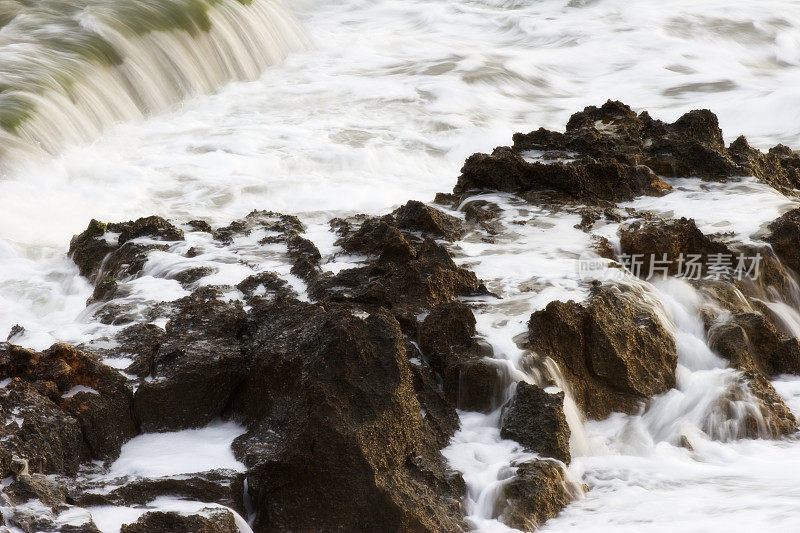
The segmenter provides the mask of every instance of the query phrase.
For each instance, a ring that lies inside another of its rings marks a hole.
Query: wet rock
[[[733,315],[727,323],[713,328],[709,333],[713,345],[719,350],[721,355],[731,361],[733,365],[739,368],[756,370],[767,376],[775,376],[781,374],[800,374],[800,341],[796,338],[780,334],[770,320],[761,313],[746,312]]]
[[[630,200],[639,195],[662,195],[671,188],[650,169],[643,165],[624,165],[616,161],[588,159],[584,161],[572,163],[556,162],[552,163],[528,162],[514,149],[506,147],[495,148],[491,155],[475,154],[467,159],[454,191],[462,194],[472,190],[494,190],[516,193],[528,191],[555,191],[564,194],[570,198],[592,203]]]
[[[296,231],[293,230],[285,234],[285,238],[288,250],[288,255],[295,260],[291,269],[291,273],[303,279],[309,279],[315,276],[320,272],[321,254],[315,245],[309,240],[303,237]]]
[[[132,395],[126,384],[126,379],[115,370],[105,365],[94,356],[64,344],[57,344],[41,353],[12,346],[0,352],[0,376],[19,378],[31,383],[52,383],[50,397],[63,411],[62,417],[66,416],[73,417],[80,425],[86,449],[84,453],[92,458],[99,459],[113,458],[117,455],[123,443],[138,433],[131,411]]]
[[[189,225],[193,230],[197,231],[209,233],[214,233],[209,223],[205,221],[201,220],[192,220],[187,223],[188,227]]]
[[[15,338],[20,337],[25,334],[25,328],[19,325],[20,324],[15,324],[11,329],[7,337],[6,342],[12,342]]]
[[[674,340],[655,314],[633,295],[623,293],[613,286],[595,287],[586,306],[573,302],[552,302],[543,310],[533,313],[529,322],[529,340],[532,348],[540,355],[550,357],[558,363],[573,388],[577,404],[589,417],[603,419],[613,411],[634,412],[642,400],[674,388],[677,356]]]
[[[451,438],[460,425],[460,421],[453,403],[446,398],[443,392],[439,388],[436,377],[428,365],[412,358],[410,367],[415,393],[420,404],[424,427],[422,435],[431,440],[435,449],[440,449],[448,445]],[[407,351],[413,349],[413,346],[407,346]]]
[[[370,262],[367,266],[344,270],[337,274],[320,276],[309,285],[309,294],[316,300],[327,302],[346,302],[381,306],[392,310],[402,308],[414,314],[460,296],[487,294],[486,289],[473,273],[456,265],[445,248],[429,239],[413,246],[395,227],[378,227],[375,231],[381,234],[380,255],[378,259]]]
[[[138,521],[133,524],[126,524],[121,526],[121,533],[161,533],[165,532],[178,533],[236,533],[240,531],[235,521],[234,515],[228,509],[214,508],[205,508],[194,514],[186,514],[175,512],[168,512],[154,511],[148,512],[141,516]]]
[[[294,298],[298,294],[290,287],[286,281],[273,272],[261,272],[245,279],[236,286],[245,296],[248,301],[252,298],[273,298],[277,297],[288,298]]]
[[[461,194],[473,188],[517,192],[548,189],[564,193],[570,198],[592,203],[628,199],[642,194],[659,195],[670,187],[655,176],[693,177],[716,180],[752,175],[780,190],[789,192],[800,187],[800,156],[779,146],[765,154],[750,147],[742,136],[726,149],[716,116],[710,110],[692,110],[671,124],[652,119],[646,111],[638,115],[626,105],[617,101],[609,101],[600,107],[590,106],[572,116],[563,133],[541,129],[527,134],[518,133],[513,136],[513,147],[498,147],[491,155],[477,154],[468,159],[454,192]]]
[[[681,218],[676,220],[663,220],[657,219],[645,222],[637,222],[624,227],[620,231],[620,242],[622,253],[631,257],[631,263],[638,265],[638,272],[633,272],[645,278],[652,272],[656,276],[663,276],[662,267],[670,275],[684,274],[694,276],[688,263],[692,256],[701,256],[696,262],[700,267],[695,277],[708,275],[709,258],[717,254],[726,254],[730,263],[733,253],[726,245],[713,240],[701,232],[692,219]]]
[[[0,435],[3,445],[0,449],[0,475],[5,478],[11,471],[13,457],[17,456],[27,460],[31,472],[36,473],[73,475],[77,473],[82,456],[82,434],[79,422],[67,414],[48,397],[42,395],[32,386],[18,379],[0,390],[0,414],[5,422],[0,431]]]
[[[54,508],[65,506],[66,500],[66,494],[63,486],[57,479],[52,479],[46,475],[34,473],[30,474],[16,475],[14,480],[6,487],[3,489],[3,493],[9,498],[12,504],[19,505],[33,499],[39,500],[43,505]]]
[[[478,341],[475,337],[475,318],[470,308],[461,302],[447,302],[434,307],[419,327],[419,336],[420,348],[434,370],[443,380],[443,390],[447,398],[460,409],[488,412],[500,406],[503,400],[503,393],[508,380],[508,370],[500,363],[484,358],[491,355],[491,347]]]
[[[205,266],[195,267],[184,270],[174,275],[173,278],[180,283],[182,287],[189,288],[199,280],[216,272],[216,268]]]
[[[476,329],[476,321],[472,311],[468,306],[460,302],[455,301],[441,304],[433,308],[420,325],[419,332],[420,347],[435,371],[443,375],[447,368],[463,360],[481,356],[481,352],[475,341]]]
[[[511,400],[504,415],[501,430],[501,438],[516,440],[527,449],[544,457],[555,458],[567,464],[571,461],[569,445],[570,431],[563,408],[564,393],[550,394],[539,387],[525,382],[518,382],[515,397]]]
[[[800,273],[800,241],[800,208],[789,211],[768,225],[769,233],[765,236],[765,240],[771,244],[776,254],[791,268],[797,273]]]
[[[203,288],[174,303],[175,312],[167,325],[165,334],[152,361],[151,374],[137,388],[134,398],[134,411],[143,431],[156,431],[173,430],[204,426],[222,413],[247,371],[246,361],[240,350],[239,338],[245,323],[245,314],[240,303],[222,302],[220,293],[212,288]]]
[[[427,206],[421,202],[412,200],[392,213],[398,228],[409,231],[420,232],[429,236],[441,238],[450,241],[460,240],[464,233],[463,223],[455,217],[448,215],[437,209]]]
[[[129,222],[104,224],[93,219],[86,230],[72,239],[69,250],[69,255],[77,265],[81,274],[92,281],[99,279],[113,279],[138,273],[146,261],[148,251],[155,249],[166,249],[167,245],[133,243],[129,241],[142,237],[159,241],[178,241],[184,238],[183,232],[161,217],[152,216]]]
[[[377,310],[362,320],[345,307],[278,299],[258,303],[250,317],[245,351],[252,357],[252,370],[234,402],[234,410],[242,414],[250,431],[234,442],[235,452],[248,468],[248,491],[257,508],[255,527],[262,530],[451,531],[463,528],[461,502],[464,486],[461,477],[449,471],[435,441],[425,434],[425,424],[400,326],[388,312]]]
[[[253,231],[258,230],[283,234],[293,231],[300,232],[304,230],[303,225],[297,217],[290,215],[286,215],[270,211],[262,211],[254,210],[243,219],[234,221],[227,226],[220,228],[212,233],[215,239],[224,243],[231,243],[235,237],[249,236]]]
[[[144,505],[161,496],[179,497],[188,500],[220,504],[235,510],[244,516],[247,514],[243,506],[244,483],[245,473],[224,469],[203,472],[171,476],[114,480],[113,485],[121,485],[111,491],[107,490],[108,483],[104,481],[88,483],[82,480],[72,483],[68,491],[68,498],[72,503],[85,507],[104,505],[116,505],[121,506]]]
[[[578,489],[569,482],[562,467],[554,461],[536,460],[518,464],[515,476],[504,485],[503,492],[505,507],[500,517],[503,522],[510,527],[524,531],[533,531],[549,519],[554,517],[577,496]]]
[[[487,358],[477,358],[464,361],[460,361],[446,370],[443,379],[443,388],[448,400],[462,410],[489,413],[500,407],[505,399],[505,392],[511,381],[511,373],[509,367],[505,362]]]

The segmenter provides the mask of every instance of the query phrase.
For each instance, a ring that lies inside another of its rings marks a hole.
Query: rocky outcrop
[[[510,527],[524,531],[533,531],[549,519],[554,517],[577,496],[579,489],[567,480],[565,470],[556,461],[534,460],[518,465],[514,477],[507,481],[503,488],[505,503],[501,516],[502,521]]]
[[[246,349],[254,363],[251,371],[235,402],[235,409],[243,414],[251,432],[235,441],[236,454],[247,465],[249,492],[257,507],[256,527],[267,530],[311,530],[452,531],[462,528],[460,498],[465,486],[459,475],[448,471],[435,443],[426,438],[424,420],[399,323],[388,312],[379,310],[364,319],[353,316],[346,307],[279,300],[263,304],[251,315]]]
[[[382,307],[391,310],[409,333],[415,333],[417,321],[413,317],[426,310],[460,296],[487,294],[486,289],[473,273],[457,266],[446,249],[431,237],[442,237],[446,234],[432,235],[430,220],[445,220],[443,212],[434,216],[427,209],[419,220],[412,225],[408,213],[399,216],[407,227],[419,228],[413,232],[398,227],[393,215],[379,218],[357,216],[350,219],[332,221],[332,225],[342,237],[336,242],[348,253],[367,255],[370,259],[365,266],[344,270],[335,275],[328,273],[319,276],[309,283],[309,294],[318,301],[356,304]],[[448,225],[442,224],[442,231],[447,231]]]
[[[245,357],[240,350],[239,339],[245,325],[245,314],[240,304],[223,301],[219,292],[206,287],[174,303],[175,312],[167,324],[165,333],[149,364],[150,373],[137,388],[134,398],[134,411],[143,431],[164,431],[204,426],[223,413],[248,371]]]
[[[78,454],[83,458],[103,459],[116,457],[123,443],[139,432],[132,414],[132,395],[126,384],[126,380],[115,370],[103,364],[94,356],[63,344],[58,344],[43,352],[37,352],[9,345],[0,350],[0,377],[17,379],[22,393],[30,395],[39,394],[40,399],[29,398],[33,404],[46,412],[55,413],[54,407],[61,411],[59,418],[66,418],[77,423],[80,429],[79,450],[68,452],[71,458]],[[49,473],[67,473],[73,470],[74,463],[68,468],[54,468],[46,463],[36,468],[39,453],[28,453],[22,455],[29,458],[34,471]],[[50,424],[61,422],[56,420],[36,428],[30,427],[35,423],[33,418],[23,424],[22,431],[44,431]],[[33,439],[33,446],[37,446],[38,437]],[[36,393],[23,383],[32,385]],[[70,449],[73,442],[70,436]]]
[[[192,514],[176,512],[167,512],[153,511],[143,514],[135,523],[122,525],[120,533],[162,533],[168,531],[174,533],[238,533],[240,530],[235,521],[234,516],[229,510],[217,508],[204,508],[200,512]]]
[[[797,273],[800,273],[800,241],[800,208],[789,211],[768,225],[769,233],[765,236],[765,240],[771,244],[776,254],[791,268]]]
[[[573,302],[552,302],[543,310],[533,313],[529,322],[529,341],[533,349],[540,355],[552,358],[566,374],[575,395],[576,402],[587,415],[594,418],[604,418],[614,411],[634,411],[643,400],[674,387],[677,356],[674,340],[654,313],[634,297],[624,294],[612,286],[596,286],[586,306]]]
[[[569,445],[570,431],[563,408],[564,392],[554,394],[548,393],[539,387],[525,382],[518,382],[514,398],[510,402],[504,415],[501,427],[501,438],[516,440],[530,451],[538,453],[543,457],[554,458],[567,464],[571,461]]]
[[[664,273],[659,269],[664,267],[669,275],[694,275],[699,278],[707,275],[711,256],[718,254],[727,254],[730,258],[734,254],[726,245],[713,240],[701,232],[692,219],[681,218],[674,220],[653,220],[646,222],[635,222],[620,229],[620,242],[622,253],[634,258],[640,276],[645,277],[652,273],[658,278]],[[699,265],[698,272],[688,272],[693,268],[686,265],[692,259],[695,255],[695,263]],[[655,258],[656,264],[652,263]]]
[[[625,165],[644,165],[660,176],[690,177],[695,176],[712,180],[722,180],[732,177],[752,175],[780,190],[787,191],[799,188],[797,169],[800,157],[780,145],[765,154],[750,147],[742,136],[726,148],[716,115],[708,110],[692,110],[671,124],[652,119],[646,111],[638,115],[626,105],[617,101],[609,101],[600,107],[590,106],[570,118],[563,134],[542,129],[526,134],[515,134],[513,149],[518,152],[534,150],[548,152],[558,151],[567,152],[578,158],[609,159]]]
[[[477,189],[488,189],[515,193],[540,190],[560,192],[570,198],[590,202],[612,202],[630,200],[639,195],[658,195],[666,193],[671,188],[649,168],[643,165],[624,165],[616,161],[588,159],[576,162],[528,162],[515,148],[499,147],[490,154],[476,154],[467,159],[454,192],[461,194]]]
[[[140,271],[146,261],[147,252],[154,249],[166,249],[166,245],[154,244],[148,241],[179,241],[184,239],[184,232],[160,217],[152,216],[129,222],[105,224],[92,219],[86,230],[72,239],[69,250],[69,255],[77,265],[81,274],[96,283],[107,281],[105,289],[101,290],[101,294],[96,296],[108,297],[108,284],[117,278],[134,275]],[[146,243],[132,241],[145,237]]]

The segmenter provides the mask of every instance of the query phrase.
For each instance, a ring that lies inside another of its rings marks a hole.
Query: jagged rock
[[[24,503],[32,499],[37,499],[44,505],[53,508],[65,506],[66,500],[66,493],[63,486],[60,482],[42,474],[35,473],[26,475],[16,475],[14,480],[6,487],[3,489],[3,493],[9,498],[12,504],[19,505]]]
[[[208,233],[214,233],[209,223],[205,221],[201,220],[192,220],[187,223],[193,230]]]
[[[420,232],[429,236],[441,238],[450,241],[455,241],[462,237],[464,233],[463,224],[460,220],[437,209],[427,206],[421,202],[412,200],[392,213],[398,228],[409,231]]]
[[[221,301],[221,294],[211,288],[203,288],[186,297],[174,302],[175,313],[167,324],[165,335],[153,357],[150,376],[139,385],[134,396],[134,411],[143,431],[162,431],[204,426],[221,414],[231,399],[234,391],[244,378],[247,368],[238,340],[245,323],[245,315],[241,304]]]
[[[128,480],[114,480],[114,485],[121,484],[111,491],[107,490],[107,480],[90,483],[80,480],[69,487],[68,498],[72,503],[85,507],[104,505],[116,505],[121,506],[144,505],[161,496],[169,496],[207,503],[216,503],[233,509],[241,514],[246,515],[243,503],[245,473],[224,469],[218,469],[205,472],[150,478],[135,478]]]
[[[800,208],[789,211],[768,225],[769,233],[765,236],[765,240],[771,244],[774,251],[785,263],[797,273],[800,273],[800,241]]]
[[[480,349],[476,343],[474,338],[476,334],[476,321],[472,311],[468,306],[460,302],[455,301],[443,303],[433,308],[419,327],[419,335],[420,347],[435,371],[443,375],[447,369],[460,361],[482,355]]]
[[[133,275],[142,270],[148,252],[154,249],[166,249],[166,245],[132,243],[131,240],[142,237],[160,241],[178,241],[184,238],[183,232],[161,217],[152,216],[129,222],[104,224],[93,219],[86,230],[72,239],[69,250],[69,255],[77,265],[81,274],[92,281],[110,279]]]
[[[150,511],[142,515],[136,523],[122,525],[120,533],[161,533],[165,532],[176,533],[236,533],[240,531],[235,521],[234,515],[228,509],[214,508],[205,508],[194,514],[186,514],[175,512]]]
[[[643,165],[624,165],[616,161],[603,159],[599,160],[588,159],[584,161],[570,163],[556,162],[552,163],[528,162],[514,148],[498,147],[490,154],[474,154],[467,159],[454,191],[462,194],[475,189],[485,189],[516,193],[528,191],[550,190],[562,193],[571,198],[587,202],[616,201],[630,200],[642,194],[659,195],[666,193],[671,187],[664,182],[649,168]]]
[[[665,267],[669,275],[677,275],[681,267],[687,271],[679,273],[689,275],[686,263],[692,254],[702,256],[701,260],[695,262],[701,266],[698,276],[705,276],[708,272],[709,256],[716,254],[727,254],[730,259],[734,253],[725,245],[715,241],[703,234],[692,219],[681,218],[676,220],[654,220],[646,222],[637,222],[624,227],[620,231],[620,242],[622,253],[631,256],[637,255],[636,261],[639,265],[637,274],[644,278],[650,274],[652,259],[656,260],[654,275],[659,276],[664,275],[658,268]],[[666,256],[667,264],[661,263]]]
[[[713,345],[720,350],[720,355],[730,360],[733,365],[739,368],[756,370],[767,376],[775,376],[781,374],[800,374],[800,342],[797,338],[781,335],[770,321],[762,313],[745,312],[733,315],[727,323],[715,327],[709,332]]]
[[[570,431],[563,408],[564,393],[550,394],[539,387],[525,382],[518,382],[515,396],[508,406],[501,427],[501,437],[517,441],[531,451],[538,453],[542,456],[557,459],[567,464],[571,461],[569,445]]]
[[[246,236],[251,234],[255,230],[259,230],[281,234],[293,231],[298,233],[303,231],[304,227],[297,217],[290,215],[286,215],[270,211],[262,211],[254,210],[243,219],[231,222],[227,227],[220,228],[213,232],[214,238],[224,243],[231,243],[236,236]]]
[[[103,364],[94,355],[82,352],[64,344],[57,344],[42,353],[11,345],[0,351],[0,376],[19,378],[34,384],[51,383],[49,397],[63,410],[64,415],[73,417],[80,425],[88,456],[97,459],[116,457],[123,443],[138,433],[136,425],[131,415],[132,395],[126,384],[126,379],[115,370]]]
[[[554,461],[536,460],[518,464],[515,475],[503,486],[504,509],[500,517],[503,522],[510,527],[524,531],[533,531],[549,519],[554,517],[578,495],[578,489],[570,484],[561,465]]]
[[[447,445],[460,424],[458,415],[453,405],[439,388],[435,376],[430,367],[419,361],[418,363],[413,361],[410,367],[415,392],[422,409],[423,422],[424,426],[423,435],[429,438],[434,442],[437,449],[441,449]],[[414,347],[407,345],[407,352]]]
[[[784,147],[776,147],[766,154],[751,148],[742,136],[726,149],[716,116],[709,110],[690,111],[671,124],[652,119],[646,111],[638,115],[625,104],[609,100],[601,108],[591,106],[571,116],[564,133],[540,129],[530,133],[513,135],[513,147],[499,147],[491,155],[475,154],[467,160],[454,192],[462,194],[472,189],[485,189],[519,193],[531,190],[553,190],[588,203],[628,200],[641,194],[658,195],[668,191],[670,187],[656,176],[699,177],[713,180],[752,175],[786,193],[800,187],[800,157]],[[526,153],[536,154],[538,161],[525,161]]]
[[[274,272],[261,272],[245,279],[236,286],[245,296],[246,299],[266,297],[267,298],[283,297],[284,298],[293,298],[297,296],[296,292],[290,287],[286,281],[281,278]]]
[[[320,276],[309,285],[309,294],[316,300],[327,302],[346,302],[380,306],[390,309],[405,309],[410,313],[414,314],[460,296],[487,294],[486,289],[473,273],[456,265],[445,248],[429,239],[413,246],[398,229],[389,226],[376,228],[376,233],[381,233],[380,257],[363,267],[344,270],[337,274]]]
[[[500,407],[505,400],[505,391],[512,381],[511,373],[508,365],[504,362],[487,357],[482,357],[458,362],[447,370],[443,379],[443,388],[447,398],[461,410],[474,411],[489,413]]]
[[[8,385],[0,390],[0,414],[5,422],[0,431],[0,439],[4,445],[0,449],[0,476],[5,477],[11,472],[13,456],[18,456],[28,460],[30,472],[52,474],[73,475],[77,473],[82,456],[82,434],[79,422],[67,414],[50,399],[42,395],[32,386],[16,378]]]
[[[443,390],[447,398],[460,409],[488,412],[498,408],[503,400],[503,394],[509,379],[507,369],[501,364],[485,357],[491,356],[491,347],[475,338],[475,318],[469,307],[460,302],[446,302],[434,307],[419,327],[419,340],[422,351],[433,369],[440,375],[443,382]]]
[[[20,324],[15,324],[11,329],[7,337],[6,342],[12,342],[15,338],[20,337],[25,334],[25,328],[19,325]]]
[[[400,326],[388,312],[376,309],[365,319],[357,318],[345,307],[280,299],[258,302],[249,319],[246,349],[253,362],[252,370],[234,402],[234,410],[244,416],[249,432],[234,441],[235,452],[248,468],[248,491],[257,508],[255,528],[265,531],[287,530],[402,531],[412,530],[453,531],[463,528],[461,502],[464,486],[461,477],[449,471],[435,441],[424,434],[426,430]]]
[[[593,418],[604,418],[614,411],[633,412],[644,399],[674,388],[677,356],[674,340],[655,314],[633,296],[622,293],[614,287],[596,287],[585,306],[574,302],[552,302],[543,310],[533,313],[529,322],[529,340],[533,349],[539,354],[554,359],[565,373],[573,389],[576,402],[587,415]]]

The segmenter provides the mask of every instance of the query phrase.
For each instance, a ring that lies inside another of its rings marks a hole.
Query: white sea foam
[[[245,432],[244,428],[232,422],[215,422],[204,428],[162,433],[148,433],[138,436],[124,444],[120,456],[109,468],[109,473],[115,475],[128,475],[152,477],[200,472],[220,468],[226,468],[240,471],[244,470],[244,465],[235,459],[231,446],[234,439]]]

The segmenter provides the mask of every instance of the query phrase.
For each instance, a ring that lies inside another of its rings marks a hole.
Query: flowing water
[[[328,219],[357,212],[381,213],[411,198],[430,202],[435,192],[451,190],[466,155],[508,143],[513,132],[545,127],[561,130],[571,112],[613,98],[671,121],[690,108],[715,110],[729,141],[741,133],[762,149],[780,142],[800,148],[800,13],[792,0],[739,1],[641,0],[301,0],[296,2],[216,0],[0,0],[0,337],[18,323],[27,329],[17,343],[41,349],[56,341],[85,342],[115,329],[94,320],[84,306],[92,290],[65,255],[70,237],[84,229],[91,218],[115,222],[158,213],[179,222],[200,218],[222,225],[257,208],[299,215],[333,271],[351,259],[336,256]],[[647,284],[623,279],[649,303],[675,335],[679,348],[678,387],[654,400],[647,413],[588,423],[568,404],[574,459],[569,473],[592,490],[544,528],[549,531],[745,531],[795,528],[800,521],[800,492],[794,479],[800,470],[800,445],[793,440],[729,440],[738,430],[714,415],[715,398],[732,386],[732,372],[707,346],[698,312],[703,297],[683,282]],[[588,291],[575,266],[590,237],[575,228],[577,214],[548,212],[503,195],[490,196],[503,210],[504,233],[490,246],[474,235],[457,244],[453,252],[504,300],[475,303],[479,332],[492,344],[511,381],[540,379],[520,370],[525,351],[516,344],[530,314],[554,299],[583,299]],[[793,201],[748,179],[728,184],[708,184],[676,179],[675,192],[661,199],[637,199],[631,206],[670,216],[692,216],[704,232],[731,232],[738,241],[757,240],[761,226],[794,205]],[[513,443],[499,439],[498,412],[488,416],[462,413],[462,428],[444,453],[467,480],[470,521],[480,530],[504,529],[496,519],[496,496],[514,461],[529,457]],[[290,276],[280,252],[240,242],[194,260],[227,266],[202,283],[235,283],[256,269],[277,269],[302,293],[302,284]],[[131,296],[142,302],[179,298],[184,290],[162,274],[183,267],[165,254],[151,259]],[[795,411],[800,413],[800,378],[784,376],[774,384]],[[789,298],[768,305],[800,334],[800,316]],[[615,241],[616,225],[594,229]],[[688,438],[692,451],[678,444]]]

